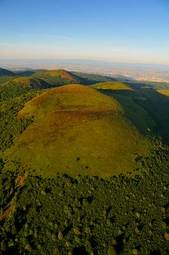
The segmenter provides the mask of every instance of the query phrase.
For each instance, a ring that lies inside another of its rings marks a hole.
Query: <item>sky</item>
[[[72,0],[0,0],[0,59],[76,59],[99,60],[124,63],[136,63],[169,64],[169,0]]]

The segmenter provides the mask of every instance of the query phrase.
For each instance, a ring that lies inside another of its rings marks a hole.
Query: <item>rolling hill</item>
[[[93,85],[94,88],[102,90],[123,90],[132,91],[132,89],[128,84],[116,81],[113,82],[113,81],[109,82],[104,82],[98,83]]]
[[[41,70],[43,71],[38,71],[33,74],[32,77],[35,78],[41,79],[46,82],[52,87],[68,84],[73,83],[80,83],[83,79],[77,76],[72,73],[65,70]]]
[[[9,100],[9,99],[21,96],[25,93],[27,93],[33,91],[39,91],[37,90],[48,88],[49,85],[44,80],[36,79],[28,77],[18,77],[16,78],[10,79],[3,83],[0,87],[0,101],[5,100]]]
[[[48,83],[41,79],[37,79],[30,77],[19,77],[17,78],[16,78],[11,81],[10,80],[10,84],[14,86],[18,86],[23,88],[38,89],[44,89],[49,87]]]
[[[24,93],[30,92],[34,90],[34,91],[38,91],[49,88],[53,86],[54,87],[58,85],[54,84],[56,85],[51,85],[49,81],[46,80],[48,79],[29,77],[22,77],[18,76],[20,77],[12,77],[14,78],[8,77],[6,80],[3,76],[3,81],[0,88],[0,99],[4,99],[5,98],[7,99],[22,95]],[[62,86],[65,82],[65,80],[60,79],[60,84],[62,84]],[[0,81],[1,83],[1,78]]]
[[[40,174],[46,176],[54,176],[59,172],[74,175],[95,175],[105,177],[121,173],[125,173],[130,170],[136,168],[136,159],[138,155],[147,155],[151,146],[148,140],[142,136],[139,132],[125,116],[123,108],[116,99],[102,94],[93,88],[77,84],[72,84],[49,90],[34,98],[26,104],[23,109],[19,112],[18,117],[21,120],[32,118],[34,121],[16,140],[14,145],[6,152],[7,166],[15,162],[19,162],[25,168],[35,170],[35,174]]]

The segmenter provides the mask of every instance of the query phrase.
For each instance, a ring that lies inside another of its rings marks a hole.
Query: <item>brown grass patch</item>
[[[7,219],[15,212],[16,208],[17,207],[13,204],[11,204],[7,206],[5,210],[1,213],[0,214],[0,221],[6,220]]]
[[[24,186],[26,177],[24,176],[18,176],[15,181],[16,187],[19,187],[20,188]]]

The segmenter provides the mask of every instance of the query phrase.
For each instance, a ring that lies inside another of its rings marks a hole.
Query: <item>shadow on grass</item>
[[[143,87],[145,86],[139,86],[141,87],[131,90],[107,90],[99,89],[100,92],[114,98],[120,103],[123,108],[124,112],[124,116],[131,121],[131,122],[143,135],[160,136],[165,143],[169,144],[169,97],[161,94],[154,89],[148,88]]]

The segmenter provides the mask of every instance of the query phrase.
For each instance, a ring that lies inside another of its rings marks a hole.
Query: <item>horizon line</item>
[[[89,62],[95,62],[109,64],[116,65],[114,64],[121,65],[130,65],[135,66],[133,65],[154,66],[162,66],[166,67],[167,65],[169,68],[169,63],[161,63],[143,62],[135,61],[131,62],[121,61],[117,61],[102,59],[97,59],[79,58],[24,58],[10,58],[6,57],[8,58],[0,58],[0,65],[4,63],[1,62],[6,61],[14,61],[19,62],[26,61],[30,61],[34,62],[39,61],[50,61],[51,63],[57,61],[57,62],[59,61],[63,62],[62,61],[66,62],[67,61],[72,61]]]

